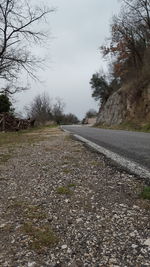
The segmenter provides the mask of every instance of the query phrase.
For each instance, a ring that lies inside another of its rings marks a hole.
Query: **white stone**
[[[111,258],[109,261],[110,264],[112,264],[115,263],[113,264],[117,263],[117,262],[116,258]]]
[[[69,248],[68,247],[67,253],[70,254],[72,253],[72,250]]]
[[[133,233],[130,233],[130,237],[135,237],[136,236],[135,232],[131,232]]]
[[[133,209],[139,209],[137,210],[141,209],[137,206],[135,205],[134,204]]]
[[[137,245],[133,244],[132,243],[132,248],[135,249],[138,247]]]
[[[150,248],[150,238],[148,238],[144,243],[144,245],[149,246]]]
[[[28,267],[34,267],[36,264],[36,262],[29,262],[28,265]]]
[[[120,217],[120,215],[119,217],[116,213],[113,217],[115,219],[119,219]]]
[[[0,227],[0,229],[5,228],[7,224],[1,224]]]
[[[61,249],[62,248],[63,249],[67,249],[67,245],[62,245]]]
[[[128,207],[126,206],[128,205],[122,204],[118,205],[124,208]]]
[[[77,224],[78,223],[82,222],[82,220],[83,219],[79,218],[77,219],[76,220]]]

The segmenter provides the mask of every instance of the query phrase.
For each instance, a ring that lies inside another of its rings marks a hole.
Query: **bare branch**
[[[27,73],[35,79],[36,75],[34,73],[35,67],[39,66],[42,61],[37,58],[33,57],[27,49],[27,45],[29,45],[32,39],[32,44],[36,44],[44,40],[48,36],[43,30],[39,30],[39,23],[42,19],[46,19],[49,14],[55,10],[47,7],[38,7],[32,8],[28,0],[3,0],[0,4],[0,78],[4,79],[9,80],[16,78],[21,70],[22,69],[26,70]],[[38,30],[35,29],[35,24],[38,23]]]

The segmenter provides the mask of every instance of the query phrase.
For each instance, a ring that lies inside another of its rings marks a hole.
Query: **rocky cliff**
[[[97,120],[97,124],[104,124],[112,126],[113,125],[117,125],[126,121],[127,121],[150,122],[150,84],[140,90],[129,90],[132,88],[128,87],[123,87],[117,91],[112,94],[108,99],[106,103],[100,108],[99,113]]]

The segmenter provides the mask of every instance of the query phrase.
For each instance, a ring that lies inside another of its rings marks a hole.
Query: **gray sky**
[[[65,112],[71,112],[77,115],[81,119],[89,108],[98,109],[98,104],[91,98],[91,91],[89,83],[93,73],[97,71],[103,67],[105,69],[106,64],[102,58],[98,49],[101,45],[105,43],[105,39],[109,36],[110,24],[112,16],[118,12],[119,8],[118,0],[54,0],[50,1],[46,0],[44,2],[58,9],[55,13],[50,14],[48,21],[49,28],[51,32],[51,40],[46,45],[47,48],[40,49],[41,53],[46,52],[47,62],[48,67],[43,71],[38,71],[39,78],[44,82],[40,83],[31,82],[31,90],[20,94],[16,97],[17,101],[16,104],[19,108],[21,110],[23,106],[27,104],[38,94],[45,91],[50,95],[53,99],[58,96],[66,103]]]

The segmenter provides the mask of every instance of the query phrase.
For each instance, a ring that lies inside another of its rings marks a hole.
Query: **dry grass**
[[[32,249],[36,249],[39,250],[44,248],[45,247],[51,247],[57,243],[58,241],[58,239],[54,233],[47,224],[41,227],[37,227],[33,225],[34,224],[30,222],[26,222],[23,226],[22,228],[25,233],[30,236],[31,240],[31,244],[30,244]]]
[[[56,191],[58,194],[67,195],[71,195],[72,193],[72,192],[69,188],[68,186],[64,186],[57,188]]]
[[[47,217],[47,214],[42,212],[41,208],[38,206],[34,205],[30,205],[24,201],[14,200],[12,205],[7,208],[12,209],[14,209],[16,214],[20,214],[20,215],[23,219],[25,222],[21,228],[21,232],[22,231],[27,234],[30,238],[30,244],[31,249],[35,249],[40,250],[46,247],[50,247],[54,245],[58,242],[58,239],[55,234],[48,225],[47,225],[43,223]],[[37,227],[36,223],[37,224],[39,225]]]
[[[8,146],[7,147],[11,145],[13,146],[18,145],[24,143],[32,144],[33,143],[41,141],[44,139],[45,139],[52,135],[56,134],[58,130],[57,130],[56,126],[55,128],[45,127],[42,127],[38,128],[33,128],[29,130],[17,132],[12,132],[0,133],[0,147],[4,146]]]
[[[12,156],[12,154],[0,154],[0,164],[4,164],[4,163],[8,162],[8,161]]]

